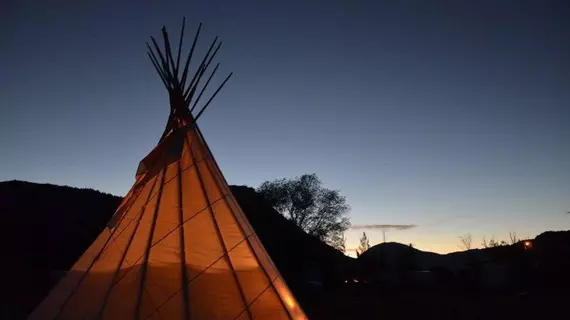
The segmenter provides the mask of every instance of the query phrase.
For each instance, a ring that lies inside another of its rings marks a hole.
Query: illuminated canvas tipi
[[[180,65],[180,51],[184,30],[183,24],[178,53],[172,53],[167,33],[163,27],[164,45],[162,51],[153,37],[148,54],[169,93],[171,110],[166,129],[158,145],[141,161],[136,174],[136,181],[105,229],[31,315],[30,319],[306,319],[305,315],[283,280],[233,196],[198,127],[196,121],[231,75],[227,77],[194,117],[192,113],[217,69],[217,65],[198,94],[199,85],[221,44],[215,39],[191,79],[187,74],[200,29],[196,33],[186,64]]]

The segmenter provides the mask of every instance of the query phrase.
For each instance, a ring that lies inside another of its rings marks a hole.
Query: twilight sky
[[[458,250],[458,236],[470,232],[478,245],[483,236],[506,239],[510,230],[531,237],[546,230],[570,229],[570,175],[570,4],[566,1],[354,1],[335,0],[255,1],[121,1],[43,1],[21,0],[0,4],[0,181],[16,179],[92,188],[123,196],[132,185],[137,164],[157,143],[168,115],[167,94],[146,55],[145,42],[166,24],[175,37],[183,16],[187,16],[187,33],[193,34],[199,21],[204,22],[201,50],[205,50],[215,34],[223,39],[219,80],[230,71],[236,73],[201,119],[201,128],[230,184],[257,186],[265,180],[316,172],[327,187],[341,190],[351,206],[352,224],[417,224],[417,228],[387,232],[387,240],[413,244],[419,249],[443,252]],[[348,247],[356,247],[361,229],[348,232]],[[368,230],[373,245],[383,239],[380,231]]]

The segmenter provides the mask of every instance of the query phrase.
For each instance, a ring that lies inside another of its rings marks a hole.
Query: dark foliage
[[[344,240],[344,233],[351,225],[346,215],[350,209],[344,197],[340,195],[339,191],[324,188],[316,174],[306,174],[292,179],[280,179],[265,182],[258,188],[258,192],[278,211],[309,234],[342,251]]]

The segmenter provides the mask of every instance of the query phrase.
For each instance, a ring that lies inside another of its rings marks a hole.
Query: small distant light
[[[529,248],[531,248],[532,244],[530,241],[525,241],[524,243],[524,247],[528,249]]]

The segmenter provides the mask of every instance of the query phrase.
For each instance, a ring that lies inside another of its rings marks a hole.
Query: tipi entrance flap
[[[173,131],[150,152],[139,164],[136,174],[137,178],[150,172],[150,178],[158,173],[162,169],[172,163],[176,162],[181,156],[188,127],[183,127]]]

